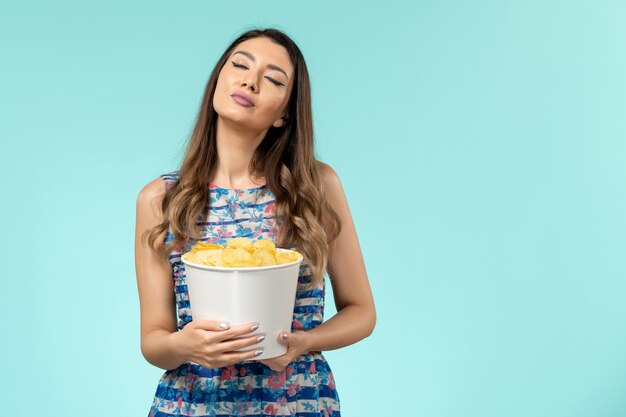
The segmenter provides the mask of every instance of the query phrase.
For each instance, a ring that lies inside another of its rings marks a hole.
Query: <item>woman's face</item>
[[[213,106],[220,117],[255,130],[261,131],[266,130],[271,126],[280,127],[283,123],[281,117],[285,115],[285,109],[291,93],[293,77],[293,65],[285,48],[264,37],[258,37],[243,41],[237,45],[219,73],[217,84],[213,99]],[[253,106],[244,106],[231,96],[238,92],[246,95],[253,101]]]

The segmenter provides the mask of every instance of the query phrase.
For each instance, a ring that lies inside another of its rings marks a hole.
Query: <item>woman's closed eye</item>
[[[270,77],[266,76],[266,78],[272,82],[274,84],[278,86],[284,86],[284,84],[279,82],[276,80]],[[232,61],[233,66],[240,68],[243,68],[248,69],[247,67],[241,64],[238,64]]]

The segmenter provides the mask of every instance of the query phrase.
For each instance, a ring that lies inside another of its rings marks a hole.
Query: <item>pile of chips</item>
[[[298,260],[300,256],[298,252],[294,251],[278,251],[273,242],[269,240],[263,239],[253,242],[247,238],[235,238],[230,240],[224,245],[220,245],[209,243],[199,242],[188,252],[182,256],[186,261],[203,265],[225,267],[252,267],[269,266],[290,263]]]

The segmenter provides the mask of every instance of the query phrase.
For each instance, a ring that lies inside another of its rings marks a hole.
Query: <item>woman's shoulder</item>
[[[318,160],[315,161],[321,180],[326,188],[336,188],[340,187],[340,183],[338,175],[336,171],[328,164]]]
[[[172,183],[178,180],[178,171],[160,175],[145,185],[140,191],[138,197],[138,203],[144,203],[140,205],[149,206],[156,203],[160,203],[163,199],[167,190],[171,187]]]
[[[325,181],[332,178],[337,176],[336,172],[330,165],[319,160],[315,160],[315,164],[317,168],[318,172],[323,180]]]
[[[159,177],[146,184],[140,191],[138,197],[138,204],[142,206],[149,206],[155,203],[161,202],[165,195],[166,191],[164,184],[164,180],[160,177]]]

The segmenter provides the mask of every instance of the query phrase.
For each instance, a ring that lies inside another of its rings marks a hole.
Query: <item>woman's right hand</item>
[[[256,331],[251,327],[259,323],[252,322],[224,329],[220,325],[221,321],[199,319],[191,321],[180,331],[173,334],[174,353],[181,362],[193,362],[206,368],[214,368],[225,367],[245,360],[249,360],[259,356],[263,351],[259,348],[238,352],[234,350],[257,344],[264,339],[258,340],[259,337],[265,337],[258,334],[246,337],[241,337]]]

